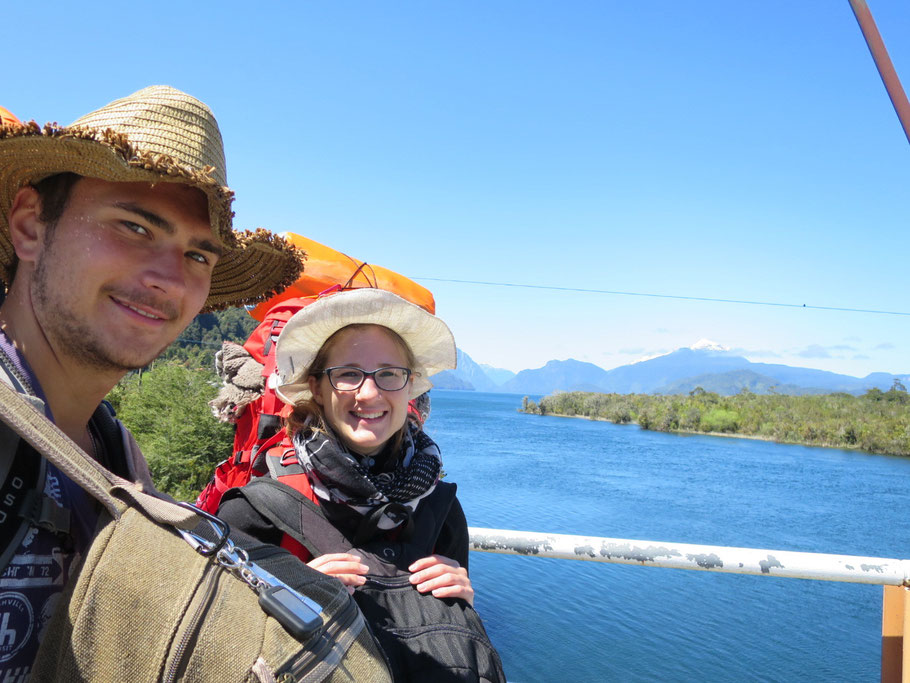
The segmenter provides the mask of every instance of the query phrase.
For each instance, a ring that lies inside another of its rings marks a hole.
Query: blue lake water
[[[441,446],[447,478],[457,483],[470,526],[910,559],[906,520],[910,459],[720,437],[686,436],[648,432],[631,425],[519,414],[521,396],[433,390],[428,432]],[[477,606],[501,655],[510,681],[613,680],[632,681],[875,681],[879,680],[882,587],[688,571],[473,552],[470,559]]]

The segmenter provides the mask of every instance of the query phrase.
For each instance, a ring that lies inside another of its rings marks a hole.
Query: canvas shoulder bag
[[[16,434],[95,499],[102,509],[96,534],[48,623],[31,674],[30,681],[236,681],[288,683],[292,681],[391,681],[387,665],[352,598],[337,580],[311,569],[283,550],[238,537],[232,540],[224,523],[189,506],[164,501],[101,467],[5,382],[0,382],[0,427],[7,441]]]

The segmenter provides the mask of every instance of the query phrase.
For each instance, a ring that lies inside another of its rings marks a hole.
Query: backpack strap
[[[0,572],[4,571],[32,523],[55,532],[67,533],[70,528],[69,510],[61,508],[44,493],[46,477],[46,461],[35,453],[33,447],[12,430],[4,429],[0,442]],[[43,412],[45,403],[36,396],[24,370],[16,365],[6,353],[0,351],[0,381],[15,390],[21,398]]]
[[[313,557],[332,552],[344,552],[354,547],[351,541],[328,520],[318,505],[304,495],[287,484],[268,477],[253,479],[245,487],[232,489],[225,493],[223,502],[236,498],[243,498],[260,514],[267,519],[278,529],[303,545]]]
[[[29,513],[36,512],[40,515],[41,511],[33,509],[46,499],[42,491],[45,478],[45,461],[36,455],[32,447],[11,430],[3,428],[0,437],[2,448],[0,461],[4,470],[0,487],[0,572],[5,570],[29,528]]]
[[[0,549],[5,549],[0,557],[0,571],[4,568],[20,542],[28,526],[32,524],[58,534],[67,534],[71,531],[70,509],[59,505],[44,493],[46,461],[29,443],[16,435],[17,445],[6,442],[3,453],[14,454],[6,464],[9,468],[0,479]],[[119,426],[113,416],[113,407],[104,400],[93,415],[92,422],[102,441],[102,465],[119,475],[128,476],[128,468]]]
[[[265,456],[266,466],[269,476],[274,479],[279,480],[285,477],[305,474],[305,470],[297,459],[295,451],[287,436],[282,433],[280,439],[269,442],[270,446],[266,450]]]
[[[347,552],[353,548],[369,545],[373,538],[361,543],[356,537],[360,530],[356,530],[354,539],[350,538],[327,519],[322,508],[293,487],[268,477],[253,480],[244,487],[229,490],[223,499],[244,498],[249,505],[281,531],[303,545],[313,557],[334,552]],[[434,491],[420,502],[414,526],[409,538],[405,539],[408,543],[420,543],[415,551],[420,556],[426,556],[432,553],[455,498],[457,489],[456,483],[438,482]]]
[[[102,457],[101,464],[107,469],[127,479],[129,475],[129,467],[124,449],[121,428],[115,417],[116,413],[112,405],[104,399],[92,415],[92,423],[97,429],[102,445]]]
[[[261,372],[263,379],[263,388],[260,423],[266,414],[275,418],[275,428],[279,428],[278,414],[284,405],[275,392],[277,377],[276,371],[277,361],[276,345],[278,337],[287,320],[272,320],[271,328],[263,347],[264,364]],[[263,438],[261,432],[259,438]]]

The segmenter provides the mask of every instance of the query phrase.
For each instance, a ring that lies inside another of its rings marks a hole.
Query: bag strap
[[[362,544],[355,537],[353,541],[328,520],[323,509],[291,486],[267,477],[253,479],[243,487],[232,489],[225,494],[224,500],[239,497],[243,498],[260,514],[281,531],[303,545],[314,557],[331,552],[346,552]],[[422,519],[426,523],[419,534],[428,554],[432,552],[450,509],[455,499],[457,487],[454,483],[438,482],[433,494],[421,501]]]
[[[226,493],[223,500],[239,497],[243,498],[260,514],[281,531],[299,542],[315,557],[330,552],[345,552],[354,546],[325,516],[319,506],[295,489],[279,481],[266,477],[254,479],[241,488],[232,489]]]
[[[91,422],[97,429],[99,437],[102,443],[102,457],[101,464],[108,470],[120,476],[128,476],[129,472],[120,424],[116,419],[114,408],[108,401],[103,400],[93,414]]]
[[[133,483],[108,471],[83,451],[54,424],[6,383],[0,381],[0,420],[7,425],[44,457],[95,499],[100,502],[111,516],[118,520],[125,508],[125,503],[134,505],[157,522],[174,526],[181,529],[190,529],[195,527],[199,519],[194,512],[146,493]]]

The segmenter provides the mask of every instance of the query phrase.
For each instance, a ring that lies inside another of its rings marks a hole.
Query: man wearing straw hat
[[[295,248],[265,230],[242,234],[234,232],[221,136],[211,111],[202,102],[171,88],[156,85],[109,104],[67,126],[23,124],[5,116],[0,128],[0,276],[8,291],[0,310],[0,379],[31,398],[62,431],[109,470],[152,488],[145,462],[128,433],[106,413],[100,401],[127,371],[145,366],[169,345],[198,313],[263,300],[296,279],[302,264]],[[97,513],[86,493],[20,442],[14,452],[0,450],[0,663],[0,680],[25,680],[44,630],[76,559],[89,545]]]

